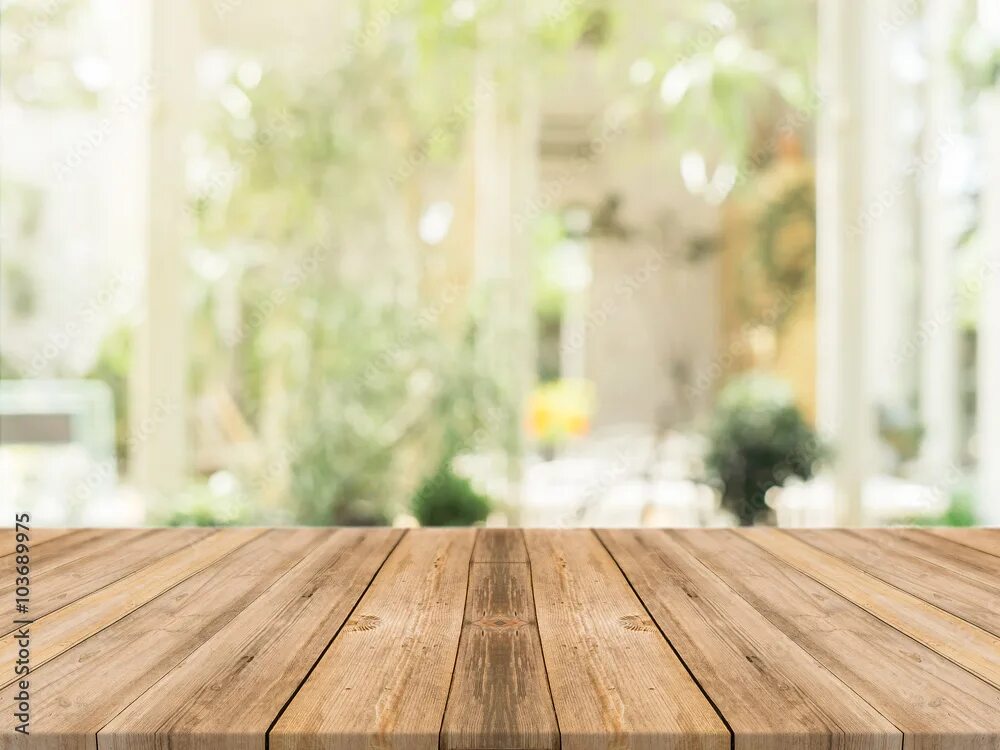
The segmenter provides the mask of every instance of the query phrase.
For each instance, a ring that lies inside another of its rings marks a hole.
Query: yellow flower
[[[530,396],[527,413],[527,427],[530,434],[541,441],[552,442],[570,437],[576,437],[584,435],[589,431],[594,402],[593,385],[589,381],[578,379],[564,379],[556,381],[540,384]]]

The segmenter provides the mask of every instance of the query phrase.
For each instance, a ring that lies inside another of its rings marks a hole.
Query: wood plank
[[[499,750],[504,748],[530,750],[559,747],[559,733],[547,680],[535,615],[529,566],[526,562],[502,562],[495,559],[503,555],[515,557],[525,550],[521,531],[489,531],[480,531],[475,551],[488,551],[489,562],[472,564],[462,634],[441,735],[441,749],[446,750]]]
[[[668,534],[676,542],[687,549],[784,633],[903,731],[906,750],[978,750],[985,747],[1000,747],[1000,691],[912,639],[735,533],[721,531],[688,531]]]
[[[749,540],[853,602],[893,627],[976,674],[996,687],[1000,687],[1000,638],[889,584],[797,538],[798,532],[758,528],[740,531]]]
[[[351,529],[334,531],[318,543],[309,554],[248,607],[105,727],[98,735],[101,750],[205,750],[205,737],[213,737],[212,750],[264,750],[267,730],[334,637],[403,533],[397,529]]]
[[[959,528],[934,528],[925,530],[929,533],[989,554],[1000,557],[1000,529],[992,528],[973,529]]]
[[[38,619],[142,568],[163,557],[187,546],[211,533],[210,529],[201,528],[149,530],[136,536],[122,538],[116,544],[100,547],[92,552],[83,554],[71,561],[40,574],[33,574],[31,582],[31,599],[29,617]],[[5,622],[1,632],[5,635],[16,630],[12,623],[16,618],[13,596],[0,591],[0,604],[3,608]]]
[[[426,529],[407,535],[394,550],[351,617],[271,731],[269,745],[272,750],[316,750],[378,747],[387,749],[437,748],[461,631],[475,531],[470,529]]]
[[[31,527],[28,532],[29,544],[32,550],[45,543],[74,532],[74,529],[60,528],[39,528]],[[13,555],[16,542],[16,533],[14,528],[2,528],[0,532],[0,556]]]
[[[804,529],[794,532],[797,538],[937,607],[996,635],[1000,635],[1000,584],[1000,579],[994,579],[993,585],[986,581],[978,581],[917,555],[922,549],[909,544],[894,531],[878,530],[819,530]]]
[[[866,534],[887,540],[894,545],[903,553],[912,555],[945,568],[966,578],[971,579],[991,589],[1000,588],[1000,558],[987,553],[920,529],[880,529],[865,531]]]
[[[95,750],[97,732],[205,641],[216,634],[329,533],[321,530],[298,529],[269,531],[84,642],[31,673],[32,714],[30,739],[11,733],[9,726],[0,726],[0,748],[43,750]],[[17,685],[0,690],[0,700],[10,707]]]
[[[83,529],[59,537],[31,550],[31,575],[35,578],[53,569],[72,562],[78,558],[149,533],[150,529],[117,529],[113,530]],[[13,584],[15,561],[13,555],[5,555],[0,560],[0,596],[4,597],[4,605],[8,604],[13,590]]]
[[[528,558],[522,531],[518,529],[481,529],[478,534],[473,554],[473,562],[481,563],[496,562],[504,562],[511,563],[515,562],[528,563]]]
[[[588,530],[527,530],[525,534],[530,560],[539,630],[564,750],[647,749],[730,748],[731,740],[728,730],[653,623],[618,568],[596,537]]]
[[[31,662],[35,669],[129,614],[195,573],[202,570],[244,544],[265,533],[265,529],[228,529],[214,533],[155,562],[148,566],[35,621],[31,628],[33,643]],[[17,632],[13,632],[0,639],[0,689],[15,681],[14,668],[19,648]]]
[[[669,536],[659,531],[603,530],[598,533],[689,670],[726,719],[734,735],[736,749],[779,750],[798,748],[901,748],[901,732],[777,628]]]

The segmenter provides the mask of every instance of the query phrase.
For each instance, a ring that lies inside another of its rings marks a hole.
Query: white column
[[[837,523],[856,526],[862,522],[861,496],[871,454],[872,416],[866,398],[864,357],[865,349],[865,269],[862,233],[856,230],[863,210],[863,62],[858,40],[865,40],[862,0],[821,0],[819,10],[820,95],[822,103],[819,113],[817,199],[817,310],[818,420],[820,429],[834,444],[836,458],[833,473]]]
[[[950,0],[928,0],[924,17],[928,56],[928,77],[926,87],[926,113],[921,162],[922,276],[920,339],[923,343],[920,360],[920,396],[922,420],[926,428],[922,459],[928,480],[936,483],[954,473],[959,454],[960,422],[959,364],[954,258],[957,235],[951,198],[944,190],[943,179],[950,146],[959,134],[958,112],[959,92],[952,67],[951,50],[960,4]]]
[[[985,146],[985,158],[980,232],[984,248],[985,264],[982,276],[981,307],[978,323],[978,425],[977,438],[979,471],[978,510],[980,523],[1000,527],[1000,90],[982,94],[980,101],[980,130]]]
[[[916,379],[908,376],[916,367],[916,358],[904,356],[912,312],[907,309],[909,282],[904,272],[910,265],[908,256],[912,243],[907,227],[907,151],[899,120],[901,97],[891,58],[898,0],[869,0],[865,5],[866,27],[864,94],[864,210],[857,227],[864,241],[863,253],[867,263],[866,280],[867,321],[866,376],[872,409],[882,405],[899,407],[906,403]]]
[[[144,241],[137,249],[145,252],[145,281],[142,306],[144,314],[137,329],[130,385],[130,458],[133,480],[150,503],[179,490],[187,474],[187,355],[185,343],[185,268],[184,249],[187,239],[184,207],[185,195],[183,150],[193,86],[197,25],[191,0],[144,0],[145,23],[136,31],[149,39],[149,55],[151,114],[149,124],[146,181],[142,191],[145,206]]]
[[[515,214],[530,205],[537,181],[538,103],[531,73],[519,64],[508,64],[502,53],[517,37],[520,20],[514,9],[522,9],[520,3],[510,5],[510,14],[483,31],[482,50],[478,56],[474,122],[475,198],[475,280],[484,308],[479,333],[479,355],[496,377],[514,409],[508,423],[497,423],[495,431],[515,438],[511,447],[514,455],[508,465],[509,502],[517,505],[520,479],[523,421],[519,412],[534,381],[535,342],[529,226],[520,227],[515,224]]]

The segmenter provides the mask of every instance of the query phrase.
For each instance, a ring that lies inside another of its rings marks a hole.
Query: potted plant
[[[740,377],[726,386],[720,394],[708,433],[709,448],[705,464],[711,480],[722,489],[722,506],[733,512],[742,526],[750,526],[765,519],[770,512],[764,497],[771,488],[783,486],[790,478],[810,479],[829,452],[794,402],[790,388],[780,381],[761,375]]]
[[[447,459],[441,462],[433,474],[426,478],[416,492],[411,503],[414,515],[422,526],[468,526],[485,520],[491,509],[491,502],[487,497],[478,492],[466,478],[455,473],[451,466],[451,461]]]

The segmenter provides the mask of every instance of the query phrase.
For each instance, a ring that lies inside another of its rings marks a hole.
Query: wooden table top
[[[15,614],[15,555],[3,554],[0,602],[6,613],[0,651],[2,698],[1,748],[148,750],[375,748],[515,749],[682,748],[1000,749],[1000,530],[626,530],[160,529],[32,531],[29,613]],[[28,680],[29,736],[14,732],[20,679]],[[25,679],[14,674],[26,645],[32,671]],[[11,624],[20,616],[33,620],[26,637]],[[4,530],[0,555],[13,548],[13,531]]]

